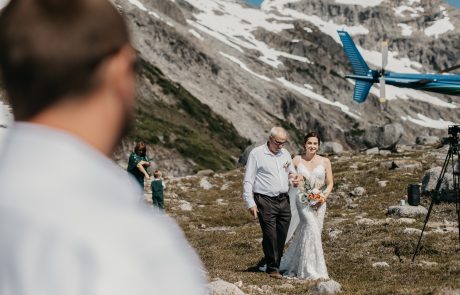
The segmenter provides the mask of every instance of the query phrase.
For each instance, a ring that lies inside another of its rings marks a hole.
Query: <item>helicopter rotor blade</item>
[[[382,64],[381,68],[383,72],[384,71],[387,65],[388,61],[388,41],[383,41],[382,44],[382,49],[381,47],[382,55]]]
[[[460,64],[458,65],[456,65],[442,70],[438,73],[446,73],[457,69],[460,68]]]
[[[382,76],[379,78],[380,90],[380,95],[379,99],[380,103],[384,103],[386,100],[386,85],[384,76]]]

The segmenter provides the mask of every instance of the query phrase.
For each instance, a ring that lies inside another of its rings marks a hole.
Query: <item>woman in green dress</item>
[[[146,146],[144,142],[138,142],[135,147],[133,152],[130,154],[128,164],[127,171],[134,176],[144,190],[144,176],[148,181],[150,177],[146,170],[146,168],[150,166],[150,162],[146,155]]]

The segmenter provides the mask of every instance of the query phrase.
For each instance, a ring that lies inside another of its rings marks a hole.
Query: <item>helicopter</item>
[[[344,77],[356,80],[353,97],[353,100],[359,103],[363,103],[367,99],[371,86],[375,83],[379,83],[380,87],[380,97],[379,99],[381,103],[385,102],[385,86],[386,84],[404,88],[408,88],[456,96],[460,96],[460,75],[447,75],[441,74],[460,68],[460,64],[444,70],[437,74],[420,74],[398,73],[385,70],[388,60],[388,42],[382,42],[382,62],[380,70],[373,70],[369,68],[349,34],[343,30],[337,30],[343,46],[344,51],[352,67],[353,74],[347,75]]]

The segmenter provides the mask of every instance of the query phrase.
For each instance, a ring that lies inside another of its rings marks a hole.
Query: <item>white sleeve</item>
[[[253,187],[257,170],[257,163],[253,152],[251,152],[248,157],[243,184],[243,198],[246,203],[247,208],[250,208],[256,205],[254,201],[253,194]]]

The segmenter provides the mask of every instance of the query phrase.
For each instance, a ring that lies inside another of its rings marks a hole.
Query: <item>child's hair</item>
[[[162,174],[161,171],[157,170],[155,170],[153,174],[155,178],[160,178]]]

